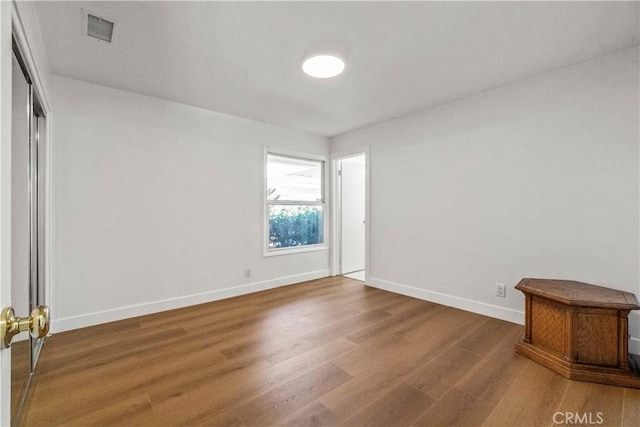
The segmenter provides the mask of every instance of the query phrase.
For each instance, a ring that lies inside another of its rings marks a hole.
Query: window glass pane
[[[323,206],[318,206],[269,205],[269,248],[281,248],[320,244],[323,244]]]
[[[319,161],[308,160],[279,156],[271,154],[267,156],[267,200],[295,201],[310,201],[319,202],[323,200],[322,191],[322,168],[323,162]]]

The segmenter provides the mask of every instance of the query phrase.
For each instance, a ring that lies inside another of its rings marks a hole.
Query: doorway
[[[366,179],[366,153],[360,153],[353,155],[336,159],[337,179],[336,216],[338,267],[338,274],[364,282],[366,281],[366,235],[367,225],[366,194],[367,190]]]

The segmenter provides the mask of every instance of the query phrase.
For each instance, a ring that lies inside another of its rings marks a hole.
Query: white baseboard
[[[367,285],[392,292],[460,309],[507,321],[519,324],[524,324],[524,312],[494,305],[484,303],[464,298],[399,284],[369,277],[366,282]]]
[[[459,297],[426,290],[409,286],[386,281],[370,277],[366,283],[367,285],[400,294],[436,303],[468,311],[519,324],[524,324],[524,312],[484,303]],[[629,340],[629,352],[640,356],[640,338],[631,337]]]
[[[52,333],[62,332],[119,320],[200,304],[307,281],[323,278],[329,276],[329,270],[320,270],[312,272],[284,277],[197,294],[129,306],[60,319],[52,319],[51,326]],[[426,290],[369,277],[366,282],[367,285],[392,292],[468,311],[519,324],[524,324],[524,312],[441,293]],[[629,341],[629,352],[640,355],[640,338],[631,337]]]
[[[56,333],[139,316],[220,300],[265,290],[322,278],[329,276],[329,270],[320,270],[312,272],[296,275],[282,277],[265,281],[231,287],[198,294],[183,296],[160,301],[156,301],[85,314],[66,318],[52,319],[51,326],[51,332]]]

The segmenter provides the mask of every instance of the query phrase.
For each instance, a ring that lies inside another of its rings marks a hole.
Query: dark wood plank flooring
[[[211,425],[220,426],[482,426],[553,426],[555,412],[590,413],[602,413],[603,425],[637,426],[640,419],[640,392],[636,390],[570,381],[514,353],[513,348],[522,326],[364,286],[361,282],[336,276],[230,299],[53,335],[45,344],[21,424],[31,426],[69,425],[144,426]]]

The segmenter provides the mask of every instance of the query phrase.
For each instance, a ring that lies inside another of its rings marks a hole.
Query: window
[[[271,153],[267,153],[266,174],[267,253],[271,254],[304,250],[324,249],[325,202],[324,187],[324,161],[311,158],[305,158]]]

